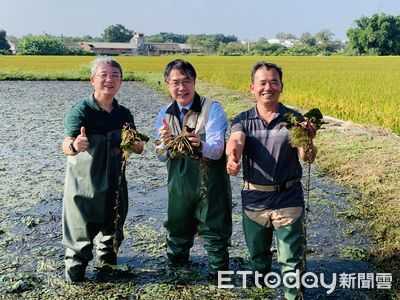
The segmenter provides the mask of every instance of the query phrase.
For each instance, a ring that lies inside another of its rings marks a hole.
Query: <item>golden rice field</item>
[[[400,135],[400,57],[259,57],[255,56],[243,57],[194,57],[190,56],[185,58],[195,65],[199,79],[231,89],[247,92],[249,88],[251,68],[254,63],[260,60],[264,60],[279,64],[283,69],[284,92],[282,96],[282,101],[287,104],[303,108],[319,107],[324,114],[358,123],[377,125],[388,128]],[[46,73],[65,73],[83,71],[84,67],[94,57],[74,57],[0,56],[0,74],[7,72],[18,73],[23,72]],[[122,65],[125,71],[135,71],[157,73],[162,73],[166,63],[175,58],[170,56],[159,57],[118,57],[117,59]]]

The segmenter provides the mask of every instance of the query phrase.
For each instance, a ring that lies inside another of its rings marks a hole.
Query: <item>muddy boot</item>
[[[225,244],[218,244],[210,243],[210,241],[206,241],[205,245],[204,246],[207,251],[208,255],[208,267],[210,276],[212,276],[217,277],[218,273],[218,271],[225,271],[229,270],[229,253],[227,247],[227,243]]]
[[[173,268],[177,267],[181,267],[188,266],[189,264],[189,256],[188,254],[186,255],[179,256],[171,254],[172,253],[167,252],[167,254],[169,261],[169,266]]]
[[[117,253],[115,253],[114,244],[115,235],[113,234],[105,234],[104,232],[100,232],[96,238],[95,240],[97,260],[98,264],[102,265],[106,264],[111,265],[116,265],[117,263]],[[121,244],[123,238],[116,237],[117,241],[116,241],[118,249]]]
[[[66,281],[71,283],[76,282],[81,282],[85,281],[85,275],[86,265],[78,264],[72,266],[70,265],[67,267],[66,265],[65,272],[65,279]]]
[[[67,248],[65,258],[65,280],[68,282],[81,282],[85,280],[85,272],[88,262],[88,261],[84,259],[72,250]]]
[[[174,237],[170,235],[169,235],[167,239],[167,255],[171,265],[179,266],[188,265],[189,263],[189,255],[190,249],[193,245],[194,237]]]

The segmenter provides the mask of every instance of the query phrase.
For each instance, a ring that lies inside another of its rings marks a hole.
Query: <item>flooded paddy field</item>
[[[234,289],[220,289],[207,279],[207,257],[200,238],[196,238],[195,244],[191,252],[191,263],[189,267],[175,269],[169,268],[166,256],[165,230],[163,226],[167,205],[166,174],[165,164],[157,161],[150,142],[142,155],[132,155],[128,161],[127,174],[130,203],[130,208],[124,229],[125,239],[120,249],[117,269],[96,269],[95,261],[90,263],[87,272],[87,282],[74,285],[66,284],[63,280],[63,257],[64,249],[61,243],[61,222],[62,194],[66,159],[61,150],[63,131],[62,121],[64,114],[73,102],[88,96],[92,91],[89,82],[25,82],[0,82],[0,104],[2,108],[0,123],[0,220],[0,299],[81,299],[205,299],[282,298],[281,288],[267,291],[254,287],[242,288],[241,277],[233,277]],[[362,234],[363,222],[355,218],[347,200],[358,195],[338,186],[335,182],[313,170],[311,199],[307,230],[309,251],[307,258],[308,271],[325,275],[327,284],[331,282],[333,273],[337,274],[336,288],[332,294],[326,295],[327,289],[322,287],[307,289],[305,295],[307,299],[337,298],[342,299],[365,299],[368,289],[351,289],[339,287],[339,274],[364,273],[373,272],[372,267],[364,258],[370,246],[370,240]],[[118,95],[118,100],[132,111],[138,129],[153,138],[155,119],[158,109],[169,101],[142,83],[124,82]],[[233,213],[234,231],[231,241],[230,254],[231,258],[230,269],[234,271],[249,271],[248,256],[241,225],[241,202],[240,197],[241,179],[231,177],[233,192]],[[278,264],[274,260],[273,271],[279,272]]]

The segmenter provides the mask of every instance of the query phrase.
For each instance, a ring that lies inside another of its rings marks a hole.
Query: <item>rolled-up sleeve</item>
[[[239,117],[241,116],[237,116],[232,122],[231,125],[231,129],[230,131],[231,133],[239,131],[242,132],[246,133],[245,128],[243,122],[243,120]]]

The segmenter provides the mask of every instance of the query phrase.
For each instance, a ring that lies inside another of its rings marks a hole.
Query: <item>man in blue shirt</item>
[[[222,107],[219,103],[201,96],[195,92],[196,73],[191,63],[178,59],[167,64],[164,76],[166,85],[174,101],[160,110],[156,122],[156,140],[162,141],[158,148],[165,148],[165,143],[173,137],[183,133],[186,126],[191,129],[185,133],[190,141],[192,147],[197,148],[201,154],[201,159],[196,159],[185,156],[181,158],[171,158],[169,151],[157,151],[158,158],[167,163],[168,175],[168,204],[167,219],[164,224],[169,234],[167,241],[168,245],[167,254],[172,264],[187,264],[190,249],[193,245],[195,233],[198,233],[204,240],[204,246],[208,254],[209,272],[212,277],[216,275],[219,270],[227,270],[229,262],[228,243],[232,233],[231,206],[231,191],[229,177],[226,170],[225,143],[225,135],[227,127],[227,121]]]

